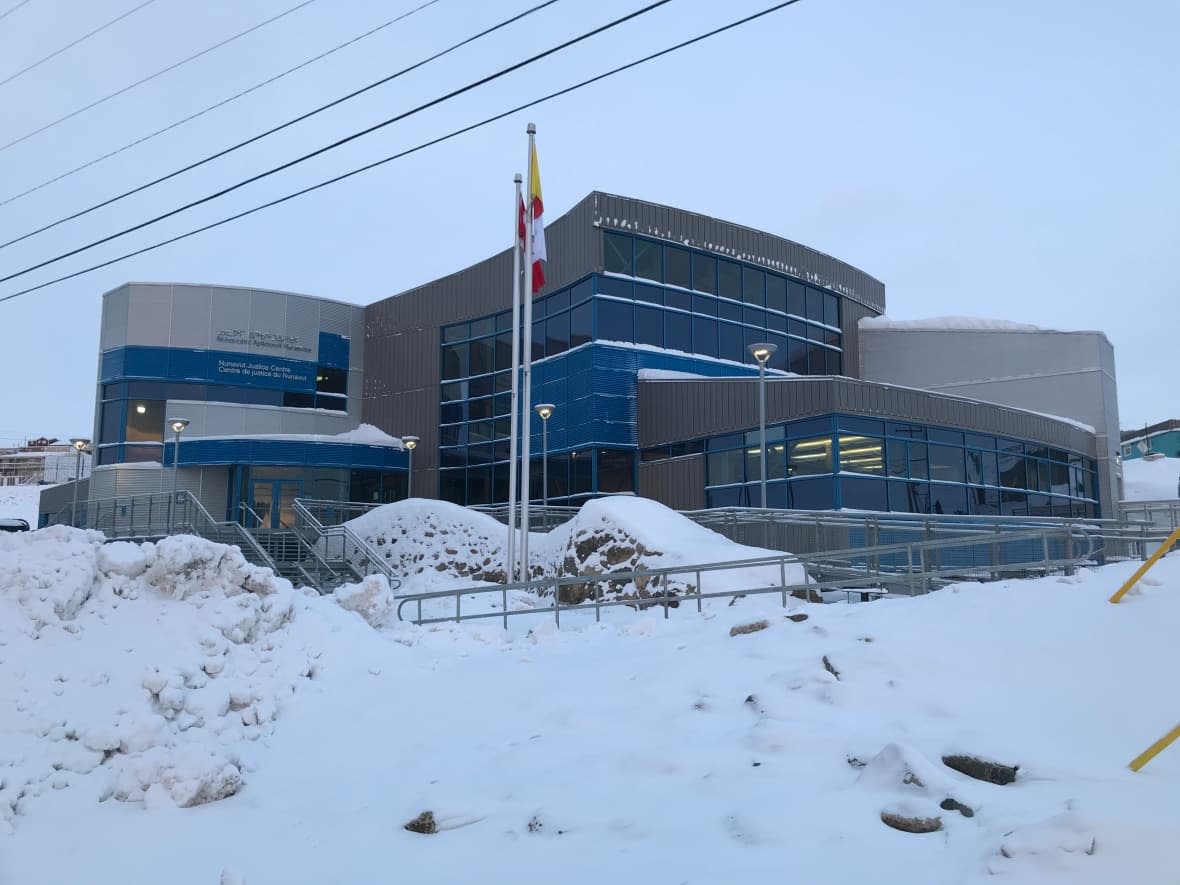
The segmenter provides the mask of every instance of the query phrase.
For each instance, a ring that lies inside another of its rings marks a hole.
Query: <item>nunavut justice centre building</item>
[[[1113,349],[1103,333],[1051,331],[1014,323],[956,320],[898,322],[885,319],[885,285],[865,272],[803,245],[729,222],[617,195],[593,192],[547,226],[546,286],[533,299],[533,402],[555,405],[547,433],[549,503],[570,505],[603,494],[636,493],[680,509],[759,505],[759,371],[748,345],[775,344],[766,369],[768,507],[811,510],[850,509],[948,514],[1113,516],[1120,496],[1119,434]],[[129,283],[103,295],[90,500],[165,491],[174,479],[219,518],[236,519],[247,507],[276,527],[297,497],[374,502],[404,498],[411,461],[413,494],[471,506],[508,501],[513,253],[507,250],[464,270],[366,306],[284,292],[182,283]],[[533,499],[541,500],[542,421],[530,409]],[[167,425],[177,416],[190,422],[178,436]],[[420,438],[412,454],[399,440]]]

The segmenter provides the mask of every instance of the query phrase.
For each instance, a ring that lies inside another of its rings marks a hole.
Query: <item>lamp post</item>
[[[190,421],[184,418],[173,418],[168,421],[168,425],[174,434],[174,447],[173,468],[172,489],[168,510],[169,534],[173,533],[175,525],[174,517],[177,492],[179,447],[181,433],[186,429]]]
[[[71,510],[71,526],[77,527],[77,513],[78,487],[80,482],[81,474],[81,465],[82,455],[90,444],[90,440],[85,438],[70,438],[70,444],[75,449],[76,455],[76,465],[73,489],[73,500]]]
[[[542,448],[543,454],[542,469],[543,479],[542,483],[543,491],[543,506],[548,507],[548,477],[547,450],[548,446],[547,439],[547,423],[555,410],[555,406],[549,402],[535,405],[534,410],[542,420]]]
[[[407,435],[401,438],[403,445],[408,452],[407,491],[407,499],[412,497],[412,476],[413,454],[420,440],[419,436]]]
[[[770,343],[754,343],[747,347],[748,352],[757,360],[759,367],[759,396],[760,492],[762,509],[767,509],[766,477],[767,471],[766,442],[766,409],[765,386],[765,370],[768,359],[777,351],[777,345]]]

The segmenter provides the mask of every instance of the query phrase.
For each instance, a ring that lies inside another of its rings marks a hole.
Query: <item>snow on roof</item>
[[[1052,331],[1033,325],[1005,320],[964,316],[948,316],[920,319],[898,320],[883,315],[876,317],[867,317],[860,320],[858,325],[861,329],[876,330],[949,331],[1014,331],[1027,332]]]
[[[1123,501],[1149,501],[1178,499],[1180,490],[1180,458],[1171,457],[1153,458],[1154,459],[1140,458],[1123,461],[1123,472],[1124,484]]]
[[[637,374],[639,381],[652,380],[698,380],[709,377],[695,373],[680,371],[649,368],[641,368]]]
[[[292,441],[326,443],[338,443],[392,447],[400,450],[405,448],[400,440],[369,424],[361,424],[354,429],[337,434],[237,434],[187,437],[181,441],[239,439]]]

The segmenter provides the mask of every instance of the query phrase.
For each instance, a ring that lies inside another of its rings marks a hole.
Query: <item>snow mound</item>
[[[861,318],[858,325],[860,329],[875,330],[948,331],[1017,331],[1026,332],[1047,331],[1041,327],[1029,324],[997,319],[963,316],[949,316],[904,320],[898,320],[885,316]]]
[[[369,575],[360,583],[343,585],[334,591],[333,597],[342,608],[359,614],[370,626],[379,627],[388,620],[393,608],[394,598],[387,578],[381,574]]]
[[[1155,459],[1139,458],[1123,461],[1124,489],[1124,500],[1131,501],[1176,500],[1180,491],[1180,457],[1164,457]]]
[[[434,571],[478,581],[504,582],[505,549],[507,541],[507,526],[490,516],[448,502],[419,499],[409,499],[375,508],[346,524],[392,566],[395,575],[409,576]]]
[[[297,605],[310,601],[287,581],[247,562],[238,549],[189,536],[168,537],[156,544],[104,543],[100,533],[59,526],[31,533],[0,535],[0,703],[7,712],[2,729],[6,766],[0,769],[0,830],[16,828],[46,790],[81,789],[100,801],[109,798],[153,808],[200,805],[231,796],[244,786],[242,747],[271,734],[283,704],[311,672],[308,652],[282,647],[292,628]]]

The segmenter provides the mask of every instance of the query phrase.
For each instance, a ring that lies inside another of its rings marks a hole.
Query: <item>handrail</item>
[[[927,566],[928,552],[958,547],[997,543],[995,533],[980,532],[971,537],[889,544],[818,554],[784,554],[721,562],[571,576],[556,576],[509,584],[471,586],[400,597],[396,610],[399,621],[406,604],[415,603],[419,614],[413,621],[418,624],[502,617],[506,626],[509,615],[552,612],[559,626],[561,611],[585,609],[587,604],[562,604],[560,588],[571,585],[593,585],[596,620],[602,607],[617,605],[665,605],[665,618],[669,603],[696,600],[699,612],[701,600],[745,594],[782,593],[784,606],[790,592],[858,588],[866,584],[898,586],[913,594],[915,586],[928,587],[930,581],[954,576],[960,578],[1021,569],[1051,570],[1059,568],[1071,569],[1089,560],[1095,549],[1093,533],[1046,528],[1002,535],[1002,543],[1030,540],[1042,540],[1043,557],[1025,562],[962,567]],[[782,580],[775,586],[704,593],[701,576],[706,573],[777,566]],[[874,571],[867,566],[861,574],[799,584],[786,584],[786,566],[828,565],[833,557],[879,563]],[[664,593],[638,599],[601,601],[602,583],[628,583],[644,578],[647,586],[661,585]],[[554,606],[508,610],[508,591],[519,590],[531,593],[553,590]],[[462,614],[462,597],[501,593],[503,609],[499,612]],[[423,618],[421,605],[424,601],[454,598],[455,615],[437,618]],[[880,556],[904,552],[909,566],[896,573],[880,567]],[[694,575],[693,591],[671,596],[668,577]],[[1066,542],[1065,556],[1053,557],[1049,553],[1050,541]]]
[[[326,528],[305,504],[302,499],[296,498],[293,503],[293,508],[298,518],[303,519],[317,535],[317,541],[323,539],[326,553],[328,550],[329,538],[340,537],[345,541],[344,558],[347,563],[347,544],[351,543],[354,549],[360,552],[365,563],[372,566],[386,577],[392,589],[397,590],[401,585],[400,577],[395,576],[392,568],[368,543],[344,523]]]

